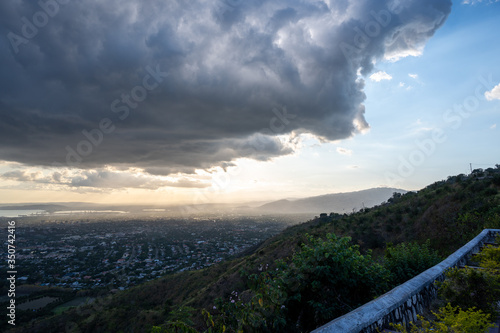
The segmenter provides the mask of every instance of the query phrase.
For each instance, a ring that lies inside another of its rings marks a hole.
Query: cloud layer
[[[261,160],[292,153],[295,148],[294,140],[299,133],[310,133],[324,140],[336,140],[349,137],[368,127],[364,114],[364,81],[357,73],[370,74],[375,60],[385,57],[393,59],[420,53],[425,43],[445,21],[451,9],[451,0],[365,1],[354,0],[322,1],[164,1],[154,0],[146,2],[127,0],[97,1],[41,0],[42,5],[34,1],[19,0],[0,3],[0,123],[0,159],[36,166],[68,165],[87,169],[107,166],[140,168],[154,175],[164,175],[218,166],[225,167],[238,158],[244,157]],[[104,182],[102,175],[88,174],[79,181],[86,183]]]
[[[79,170],[56,172],[49,172],[17,170],[7,172],[0,174],[0,178],[9,181],[25,182],[35,184],[37,188],[42,186],[49,189],[53,186],[63,186],[75,189],[80,188],[95,188],[116,189],[133,188],[155,190],[164,187],[189,188],[205,188],[211,186],[210,179],[208,176],[195,175],[196,177],[177,176],[175,177],[162,177],[139,173],[134,173],[129,170],[120,171],[120,170],[107,169],[85,170]]]

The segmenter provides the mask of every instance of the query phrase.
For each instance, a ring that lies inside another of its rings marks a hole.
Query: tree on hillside
[[[258,275],[251,275],[253,299],[249,302],[240,301],[233,293],[229,301],[219,302],[217,308],[219,312],[214,327],[226,327],[229,332],[247,331],[252,332],[297,332],[310,331],[334,318],[350,311],[388,290],[391,273],[381,264],[374,261],[369,253],[362,256],[357,245],[352,245],[349,237],[340,238],[333,234],[327,234],[325,239],[315,238],[307,234],[307,242],[302,245],[301,250],[293,256],[288,264],[283,261],[278,261],[276,270],[264,271]]]

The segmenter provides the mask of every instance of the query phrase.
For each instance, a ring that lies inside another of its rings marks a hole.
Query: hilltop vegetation
[[[279,329],[267,328],[272,332],[290,325],[290,317],[304,323],[311,315],[316,326],[348,311],[433,264],[439,258],[451,253],[478,234],[483,228],[500,228],[500,166],[495,169],[475,170],[470,176],[458,175],[433,184],[417,192],[397,193],[384,204],[348,215],[330,214],[290,228],[263,243],[251,253],[199,271],[184,272],[155,280],[106,298],[99,299],[92,305],[78,308],[36,323],[27,332],[42,332],[66,330],[77,332],[148,332],[167,321],[192,326],[202,331],[211,326],[210,320],[222,322],[228,332],[233,329],[230,317],[224,322],[219,315],[225,315],[220,306],[242,302],[254,307],[256,316],[271,316]],[[363,281],[366,292],[362,295],[342,294],[336,299],[344,306],[328,306],[321,298],[329,295],[319,293],[325,278],[310,278],[316,274],[310,267],[325,267],[320,273],[330,278],[348,270],[348,265],[339,259],[343,253],[343,260],[354,258],[355,279],[340,281],[339,288]],[[429,251],[414,263],[409,263],[412,254]],[[296,326],[297,331],[306,331],[314,327]],[[286,301],[286,313],[280,313],[282,301]],[[369,284],[367,272],[373,273],[374,280]],[[303,295],[314,293],[318,295],[306,300]],[[286,296],[276,290],[286,288]],[[403,262],[408,267],[398,272]],[[344,253],[337,244],[343,244]],[[304,300],[310,309],[304,309]],[[306,284],[300,278],[309,279]],[[203,317],[202,309],[208,310]],[[266,289],[272,293],[262,294]],[[306,291],[300,288],[312,288]],[[245,329],[251,331],[248,324]]]

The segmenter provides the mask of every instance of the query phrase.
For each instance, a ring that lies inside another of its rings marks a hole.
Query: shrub
[[[475,181],[477,182],[473,182],[470,186],[469,184],[469,190],[473,192],[480,192],[485,189],[488,185],[484,182],[480,181]]]
[[[498,186],[500,186],[500,174],[497,174],[493,177],[492,182],[492,183]]]
[[[180,322],[169,322],[163,325],[159,326],[153,326],[150,331],[150,333],[198,333],[198,331],[188,325],[184,323],[179,321]]]
[[[442,260],[437,251],[433,250],[430,246],[430,240],[421,245],[417,243],[401,243],[396,246],[388,245],[386,251],[384,263],[386,268],[391,272],[391,281],[393,285],[398,285],[408,280],[429,268],[437,264]]]
[[[251,300],[246,302],[240,299],[238,292],[234,291],[230,294],[228,302],[218,297],[214,310],[217,310],[217,314],[213,316],[207,312],[204,313],[207,318],[207,326],[217,332],[226,332],[230,333],[235,332],[281,332],[286,323],[284,303],[287,295],[279,273],[266,271],[259,274],[254,274],[249,276],[252,294]]]
[[[474,256],[474,260],[478,261],[480,266],[484,268],[492,270],[496,270],[500,269],[500,248],[492,245],[486,245],[481,251],[481,252]],[[491,272],[494,273],[494,271]],[[498,238],[497,241],[498,243]]]
[[[421,322],[421,328],[411,322],[411,328],[409,332],[404,325],[397,325],[391,324],[392,327],[402,333],[424,333],[422,332],[443,333],[455,332],[464,333],[478,333],[485,332],[490,328],[495,327],[495,325],[490,322],[490,315],[484,313],[480,310],[473,308],[464,311],[459,307],[452,307],[449,303],[444,307],[440,308],[437,313],[433,313],[437,319],[432,322],[426,321],[422,316],[418,316],[418,318]]]
[[[500,298],[500,285],[498,277],[487,270],[474,269],[467,267],[463,269],[457,268],[452,268],[447,271],[445,281],[439,283],[439,296],[454,306],[458,306],[462,308],[471,308],[476,307],[485,312],[495,317],[498,313],[498,309],[496,303]]]
[[[366,255],[360,255],[359,246],[350,244],[350,237],[339,238],[333,234],[328,234],[324,240],[307,236],[308,242],[302,245],[301,251],[293,256],[290,268],[285,275],[285,281],[289,295],[287,306],[289,320],[300,318],[299,326],[301,331],[308,331],[334,318],[350,311],[388,290],[390,273],[387,269],[373,260],[369,251]]]
[[[486,188],[483,192],[484,195],[487,196],[493,196],[497,194],[498,194],[498,190],[495,188],[488,187],[490,188]]]

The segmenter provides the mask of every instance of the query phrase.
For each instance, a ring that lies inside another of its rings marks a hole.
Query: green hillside
[[[202,309],[206,309],[215,315],[214,305],[217,298],[228,300],[235,291],[239,293],[239,299],[249,302],[257,294],[252,285],[257,282],[250,277],[253,273],[258,278],[263,278],[262,272],[268,271],[272,279],[287,277],[290,282],[290,271],[282,274],[272,273],[279,265],[275,260],[284,258],[283,267],[297,267],[308,259],[302,257],[306,250],[312,253],[323,245],[326,252],[331,249],[340,253],[343,249],[335,249],[331,243],[323,243],[315,240],[332,233],[338,236],[334,241],[343,241],[339,237],[350,236],[351,254],[360,260],[372,260],[367,267],[377,270],[376,261],[384,256],[388,245],[412,242],[423,244],[429,239],[429,247],[436,250],[441,257],[451,253],[471,239],[485,228],[500,228],[500,165],[496,169],[476,170],[470,175],[457,175],[428,186],[420,191],[394,195],[387,203],[371,208],[367,208],[351,215],[328,214],[289,228],[261,244],[245,255],[202,270],[169,275],[105,298],[97,299],[94,304],[71,310],[59,315],[32,323],[28,329],[18,328],[15,332],[54,332],[58,331],[79,332],[150,332],[153,326],[180,319],[201,331],[206,329],[206,316],[202,317]],[[345,313],[362,299],[357,299],[342,309]],[[389,288],[393,282],[387,279]],[[301,281],[293,277],[300,286]],[[187,318],[189,313],[193,313],[193,317]],[[301,249],[302,243],[309,244]]]

